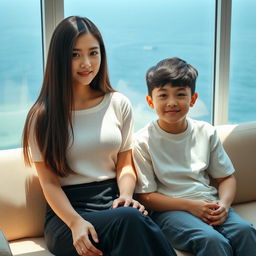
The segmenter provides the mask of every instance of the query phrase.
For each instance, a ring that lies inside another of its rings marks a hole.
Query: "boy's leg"
[[[228,240],[221,234],[212,227],[202,221],[198,218],[187,212],[183,211],[166,211],[168,212],[157,213],[153,213],[152,216],[153,220],[158,224],[165,234],[169,240],[173,247],[185,251],[192,253],[198,256],[212,255],[219,256],[233,256],[232,248]]]
[[[98,248],[104,252],[104,256],[129,256],[133,255],[140,256],[172,256],[176,255],[159,227],[148,217],[143,216],[137,209],[130,207],[118,207],[120,208],[95,212],[79,212],[83,218],[90,222],[94,226],[99,238],[99,244],[93,244]],[[55,219],[51,226],[49,222],[45,233],[49,248],[55,255],[62,256],[78,256],[72,244],[72,237],[69,229],[59,218],[55,217]]]
[[[229,210],[229,215],[227,219],[224,224],[220,226],[216,226],[215,228],[227,238],[229,239],[230,243],[232,246],[234,253],[234,255],[241,256],[255,256],[256,254],[256,231],[252,224],[243,219],[232,209]]]

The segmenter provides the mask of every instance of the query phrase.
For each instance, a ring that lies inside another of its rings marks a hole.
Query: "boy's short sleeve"
[[[137,174],[138,179],[136,184],[135,193],[146,193],[155,192],[157,189],[157,185],[153,168],[149,153],[146,148],[146,145],[140,145],[136,139],[137,138],[135,138],[133,150],[133,155],[135,167]]]
[[[209,162],[209,166],[207,170],[210,176],[214,178],[222,178],[230,175],[234,173],[235,171],[232,163],[230,159],[225,151],[219,138],[217,134],[217,131],[215,130],[210,142],[211,146],[210,158]]]

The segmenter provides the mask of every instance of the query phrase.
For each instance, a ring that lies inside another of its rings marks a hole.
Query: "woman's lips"
[[[81,76],[87,76],[93,71],[85,71],[81,72],[79,72],[77,73]]]

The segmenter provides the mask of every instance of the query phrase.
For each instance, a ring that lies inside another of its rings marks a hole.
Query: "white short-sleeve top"
[[[132,107],[127,97],[118,92],[111,93],[107,93],[99,104],[91,108],[83,110],[73,111],[73,125],[74,139],[72,144],[70,143],[67,155],[67,159],[70,166],[75,172],[75,174],[71,174],[67,177],[59,178],[61,185],[69,185],[85,183],[115,178],[116,176],[116,170],[117,156],[119,152],[126,151],[132,149],[133,120]],[[32,161],[37,162],[43,161],[42,156],[34,139],[30,135],[29,144],[32,157]]]
[[[180,198],[185,198],[197,200],[217,200],[217,191],[215,187],[211,186],[209,176],[216,178],[221,178],[232,174],[234,170],[232,163],[224,150],[214,127],[206,122],[188,119],[188,127],[183,133],[177,134],[168,133],[160,128],[157,121],[151,123],[139,131],[135,135],[134,148],[133,152],[134,160],[138,176],[138,181],[136,189],[136,193],[141,193],[158,192],[170,196]]]

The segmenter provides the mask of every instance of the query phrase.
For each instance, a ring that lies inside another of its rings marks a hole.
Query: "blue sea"
[[[212,91],[213,57],[215,1],[211,0],[107,0],[96,0],[92,1],[80,0],[65,0],[65,17],[72,15],[86,16],[96,24],[102,33],[106,45],[110,78],[113,87],[128,96],[132,103],[135,114],[135,129],[137,130],[156,117],[154,113],[147,107],[145,100],[146,91],[145,76],[147,69],[163,58],[172,57],[181,57],[198,69],[199,73],[197,84],[197,90],[199,94],[199,100],[190,113],[191,117],[211,122],[212,102]],[[37,97],[41,86],[43,73],[40,0],[0,0],[0,29],[1,33],[0,66],[0,149],[16,147],[20,145],[22,130],[27,112]],[[230,84],[229,107],[229,123],[245,122],[256,120],[256,106],[255,102],[256,94],[256,17],[254,13],[256,9],[256,0],[233,0],[231,41],[231,61]]]

